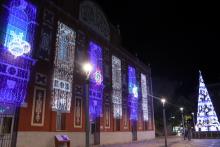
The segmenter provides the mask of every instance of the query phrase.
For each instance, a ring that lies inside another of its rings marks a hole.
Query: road
[[[191,141],[185,140],[184,140],[180,137],[168,137],[168,147],[220,147],[220,139],[192,139]],[[145,141],[141,141],[135,142],[124,144],[106,145],[98,146],[101,147],[164,147],[164,139],[162,138],[158,138],[156,139]]]

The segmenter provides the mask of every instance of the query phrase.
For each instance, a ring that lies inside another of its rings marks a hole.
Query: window
[[[115,125],[116,125],[115,129],[116,131],[120,131],[120,120],[121,119],[117,118],[115,120]]]
[[[65,113],[61,113],[60,111],[57,111],[56,116],[56,130],[59,130],[57,131],[61,130],[65,130],[65,120],[66,116],[65,118]]]
[[[0,115],[0,134],[9,134],[13,131],[12,130],[13,117],[5,115]]]

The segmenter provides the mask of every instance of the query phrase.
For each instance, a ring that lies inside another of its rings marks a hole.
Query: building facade
[[[99,6],[93,2],[76,0],[67,1],[59,0],[44,0],[40,1],[22,0],[4,0],[1,5],[0,44],[0,137],[0,142],[13,146],[22,147],[45,147],[54,146],[55,135],[67,135],[71,141],[71,146],[75,147],[80,146],[85,146],[85,116],[86,76],[82,69],[83,63],[90,62],[93,67],[89,80],[89,89],[88,93],[89,99],[90,139],[90,144],[107,144],[129,142],[135,140],[141,140],[154,138],[155,134],[153,108],[151,73],[150,67],[145,65],[121,46],[121,42],[119,30],[114,27],[108,20]]]

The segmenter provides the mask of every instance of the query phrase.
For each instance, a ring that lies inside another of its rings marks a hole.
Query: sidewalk
[[[122,144],[106,145],[102,145],[98,147],[164,147],[164,138],[162,137],[159,138],[153,139],[154,140],[139,141],[130,143]],[[174,136],[170,136],[170,138],[169,136],[167,140],[168,142],[168,147],[200,147],[198,146],[193,143],[194,141],[183,140],[183,138],[181,137]]]

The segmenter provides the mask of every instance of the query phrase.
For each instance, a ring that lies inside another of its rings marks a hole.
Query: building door
[[[91,122],[90,123],[90,140],[89,138],[90,142],[89,140],[90,144],[90,145],[94,145],[94,141],[95,127],[95,122],[93,121]]]
[[[131,125],[132,129],[132,141],[136,141],[137,139],[137,121],[133,120],[132,123],[132,127]]]
[[[98,117],[96,118],[95,127],[94,140],[94,145],[96,145],[100,144],[100,117]]]
[[[14,105],[9,104],[5,104],[0,102],[0,147],[16,147],[17,134],[18,122],[18,117],[17,117],[19,112],[19,108]]]
[[[11,115],[0,114],[0,147],[11,147],[12,145],[13,135],[14,121],[14,117],[15,116]]]
[[[96,118],[96,120],[91,122],[91,126],[90,124],[91,127],[90,132],[90,145],[96,145],[100,144],[100,118]]]

